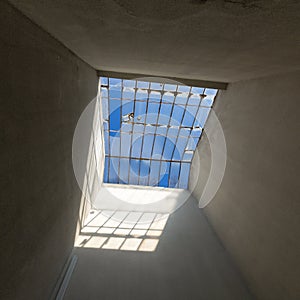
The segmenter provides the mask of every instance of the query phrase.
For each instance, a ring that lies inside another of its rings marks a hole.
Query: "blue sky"
[[[111,78],[101,78],[101,97],[104,123],[105,155],[104,183],[113,183],[180,188],[187,189],[190,167],[196,146],[200,138],[217,90],[171,84],[165,84],[132,80],[126,80]],[[135,114],[133,118],[128,116],[131,113]],[[204,93],[206,97],[200,97]]]

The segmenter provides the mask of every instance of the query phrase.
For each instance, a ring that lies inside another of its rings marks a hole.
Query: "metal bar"
[[[145,124],[143,129],[142,140],[140,155],[140,160],[141,160],[143,149],[145,135],[146,123]],[[148,110],[149,99],[150,91],[150,85],[148,91],[148,96],[146,102],[146,106],[145,121],[146,121]],[[141,165],[139,162],[138,182],[138,186],[140,183],[140,171]]]
[[[198,107],[198,105],[191,104],[187,104],[188,107]],[[124,101],[132,100],[129,98],[123,98],[125,99],[121,99]],[[137,99],[134,101],[139,102],[145,102],[142,100]],[[149,100],[149,103],[157,103],[157,101],[153,101]],[[161,92],[158,90],[152,90],[150,91]],[[201,106],[204,107],[211,108],[211,106]],[[113,99],[120,100],[117,98],[111,98]],[[171,92],[169,91],[168,92],[176,94],[174,93],[176,92]],[[142,90],[147,90],[145,89],[144,89]],[[164,104],[169,104],[167,103],[166,103]],[[176,97],[175,95],[174,97]],[[104,98],[106,98],[105,96]]]
[[[151,158],[153,155],[153,151],[156,139],[157,133],[157,127],[155,127],[153,143],[150,156]],[[160,102],[160,106],[161,108],[162,98],[164,94],[164,83],[161,91],[161,94],[159,104]],[[151,166],[152,164],[150,160],[150,163],[148,175],[148,185],[150,184],[150,180]],[[159,107],[159,112],[157,118],[157,122],[156,122],[157,124],[158,120],[160,112],[160,108]]]
[[[201,106],[201,104],[204,98],[201,95],[200,97],[200,102],[197,108],[197,110],[194,118],[193,123],[191,127],[191,131],[195,128],[196,117],[197,117],[199,110]],[[189,138],[188,136],[187,141],[184,149],[186,149],[187,146],[190,138],[191,138],[191,134],[190,132]],[[183,161],[183,157],[184,157],[185,152],[184,150],[181,158],[182,162]],[[199,125],[199,128],[201,128],[201,133],[203,129],[203,127],[202,129]],[[203,91],[203,95],[205,90],[205,88]],[[192,157],[193,159],[193,156]]]
[[[188,144],[189,140],[191,136],[191,133],[187,138],[186,144],[185,145],[184,150],[182,154],[181,159],[183,162],[184,153],[185,155],[185,150]]]
[[[196,148],[196,150],[198,146],[202,137],[204,130],[204,128],[202,128],[201,134],[199,138],[197,143]],[[217,98],[219,91],[218,89],[217,93],[214,98],[213,103],[211,107],[211,108],[212,109],[215,103],[215,99]],[[191,163],[193,159],[196,151],[197,150],[193,151],[193,155],[191,161]],[[204,98],[202,98],[201,101],[199,108],[200,106],[203,107],[205,106],[201,106],[201,104]],[[189,187],[189,179],[188,177],[187,187]],[[203,94],[205,94],[206,89],[204,89]],[[210,111],[209,114],[207,118],[208,120],[211,110]],[[198,110],[197,113],[198,115]]]
[[[200,102],[197,109],[194,120],[192,127],[194,128],[196,120],[200,107],[205,107],[207,106],[201,106],[202,100],[203,102],[204,97],[200,96],[201,98]],[[203,90],[203,96],[205,93],[206,89]],[[210,107],[206,107],[208,108],[210,108]]]
[[[151,123],[139,122],[125,122],[128,124],[133,124],[146,126],[159,127],[164,127],[175,128],[182,129],[180,128],[188,129],[192,129],[197,128],[199,127],[189,126],[185,126],[177,125],[179,126],[173,125],[163,125]],[[117,132],[116,130],[112,130],[110,131]]]
[[[141,158],[141,160],[150,161],[157,161],[162,162],[160,161],[167,162],[176,162],[180,163],[182,161],[180,160],[173,160],[163,159],[163,160],[155,158]],[[120,158],[127,159],[131,157],[123,156],[119,156],[109,155],[111,156],[107,156],[105,157],[114,158]],[[185,163],[190,163],[189,161],[185,161]]]
[[[128,184],[130,184],[130,168],[132,152],[132,146],[133,134],[131,135],[130,144],[129,143],[130,147],[129,162],[128,175]],[[136,101],[137,85],[137,81],[135,81],[135,90],[133,104],[133,113],[135,113],[135,105]],[[132,123],[132,131],[134,130],[133,125]],[[133,118],[134,120],[134,117]]]
[[[111,119],[110,114],[110,86],[109,81],[110,83],[109,77],[107,77],[108,85],[108,90],[107,88],[108,96],[108,119],[109,117],[108,126],[108,153],[110,154],[111,149],[110,144],[110,123]],[[110,159],[108,159],[108,165],[107,163],[108,168],[107,173],[107,181],[110,182],[109,176],[110,174]]]
[[[229,83],[214,81],[200,80],[194,79],[171,77],[165,75],[157,76],[159,75],[149,74],[129,73],[115,72],[107,70],[97,70],[97,75],[100,77],[108,77],[115,78],[132,79],[142,81],[151,82],[155,82],[175,84],[180,84],[190,86],[199,87],[212,88],[226,90]],[[173,82],[176,81],[176,83]]]
[[[133,134],[132,130],[131,132],[123,132],[123,134],[125,134],[132,135]],[[166,137],[166,135],[160,134],[157,133],[156,136],[159,136]],[[183,135],[178,135],[179,138],[180,137],[187,137]],[[178,136],[173,136],[172,134],[172,136],[170,135],[169,137],[177,137]],[[155,134],[149,133],[149,135],[153,135]],[[116,131],[111,131],[114,132]]]
[[[177,95],[176,93],[176,97],[175,95],[171,110],[170,114],[170,118],[167,126],[166,137],[164,141],[164,144],[162,150],[162,155],[163,155],[166,143],[167,138],[168,136],[169,128],[173,127],[170,124],[172,116],[174,109],[176,99]],[[169,175],[171,174],[171,164],[170,162]],[[159,173],[161,173],[161,163],[160,166]],[[176,91],[177,92],[178,90],[178,86],[177,84]],[[169,183],[170,175],[168,181],[168,185],[169,187]],[[180,128],[179,131],[180,133]]]
[[[184,112],[181,119],[180,124],[182,124],[182,122],[183,122],[186,111],[187,104],[190,98],[191,94],[192,87],[190,87],[189,96],[185,105]],[[175,145],[175,146],[172,153],[171,158],[172,161],[174,156],[174,155],[176,147],[176,146],[178,139],[180,131],[180,129],[176,138]],[[169,179],[169,185],[170,183],[170,177]],[[179,176],[181,175],[178,172]],[[200,106],[200,103],[199,104]],[[178,181],[177,182],[178,184]]]
[[[179,188],[179,181],[181,173],[181,166],[182,162],[180,160],[179,167],[178,175],[176,187]]]
[[[121,156],[121,142],[122,126],[122,104],[120,106],[120,122],[119,139],[119,152]],[[123,95],[123,78],[121,81],[121,99],[120,97],[121,104],[123,99],[123,97],[122,99]],[[120,160],[119,158],[118,171],[118,183],[120,183]]]
[[[201,104],[203,100],[204,98],[206,98],[201,96],[200,102],[196,112],[194,120],[192,125],[192,129],[195,128],[195,124],[198,113],[200,108],[205,106],[201,106]],[[199,128],[201,128],[201,134],[198,140],[198,142],[196,146],[196,148],[198,144],[203,132],[203,128],[201,127],[199,125]],[[191,137],[191,135],[190,135],[187,141],[187,143],[185,147],[186,148],[188,144],[189,140]],[[193,151],[193,153],[191,161],[193,160],[194,155],[195,151]],[[181,161],[182,160],[183,160],[184,155],[184,151],[182,157]],[[204,95],[206,90],[206,89],[204,89],[203,92]]]
[[[163,84],[161,92],[161,97],[159,105],[159,108],[156,121],[156,124],[158,124],[158,122],[161,110],[163,96],[165,93],[165,84]],[[161,167],[160,169],[161,164],[161,160],[160,163],[160,164],[158,172],[158,176],[157,185],[159,186],[160,177],[160,173]],[[157,133],[157,127],[155,127],[155,133]],[[161,158],[162,160],[163,153],[161,153]],[[175,98],[174,99],[175,101]],[[166,137],[165,138],[166,140]]]

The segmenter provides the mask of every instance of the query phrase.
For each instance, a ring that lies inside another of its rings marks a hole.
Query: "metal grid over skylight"
[[[108,183],[166,187],[187,189],[191,162],[215,97],[218,90],[173,84],[101,77],[101,99],[102,103],[105,152],[104,182]]]

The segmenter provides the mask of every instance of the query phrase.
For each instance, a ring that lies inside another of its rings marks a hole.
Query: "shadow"
[[[159,239],[162,234],[168,220],[170,214],[164,214],[148,212],[112,211],[114,210],[91,210],[86,220],[85,225],[81,228],[80,233],[75,242],[75,248],[92,248],[113,250],[134,251],[151,252],[155,251],[159,242]]]
[[[225,249],[218,239],[202,211],[198,209],[196,199],[191,198],[183,206],[170,216],[163,214],[160,218],[160,213],[138,212],[131,210],[95,210],[90,213],[76,243],[74,252],[78,257],[78,261],[65,296],[64,300],[99,299],[129,300],[136,299],[150,300],[155,299],[198,299],[247,300],[254,299],[248,292],[247,288]]]

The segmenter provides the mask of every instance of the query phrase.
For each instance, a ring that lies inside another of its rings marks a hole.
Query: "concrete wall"
[[[227,143],[227,164],[224,178],[219,190],[214,198],[204,211],[216,232],[242,272],[251,290],[259,299],[282,300],[286,299],[293,300],[300,299],[300,288],[299,284],[300,272],[300,231],[299,172],[300,168],[299,159],[299,138],[300,118],[299,91],[300,71],[281,75],[230,84],[228,90],[220,93],[214,108],[222,125]],[[199,180],[193,194],[199,200],[210,169],[206,161],[210,161],[210,149],[208,145],[207,138],[203,137],[198,148],[201,166]],[[208,119],[207,127],[214,127],[213,123]],[[193,170],[198,168],[198,162],[194,161]]]
[[[140,300],[247,300],[254,299],[248,290],[224,248],[214,233],[202,211],[198,209],[196,201],[191,197],[182,207],[168,217],[165,228],[158,226],[162,230],[162,234],[158,237],[159,241],[155,251],[149,252],[100,249],[99,242],[82,247],[75,248],[75,252],[79,258],[66,293],[65,300]],[[113,234],[100,236],[110,237],[117,237]],[[139,226],[143,225],[147,227],[146,223],[137,222]],[[94,218],[94,223],[89,225],[97,226],[97,222]],[[102,221],[104,217],[109,212],[103,212]],[[140,235],[142,239],[147,237]]]
[[[167,0],[142,1],[138,0],[91,1],[75,0],[9,0],[34,21],[56,37],[96,69],[129,73],[136,73],[170,77],[201,79],[216,81],[230,82],[254,78],[297,69],[295,61],[299,60],[300,44],[296,42],[299,36],[300,19],[299,18],[300,2],[296,0]]]
[[[0,62],[1,79],[0,84],[1,114],[1,205],[0,214],[1,250],[0,299],[48,299],[64,265],[72,249],[80,202],[81,192],[77,185],[72,168],[72,139],[77,120],[85,106],[97,95],[97,79],[95,71],[76,57],[72,53],[9,5],[1,0],[0,5],[0,53],[2,58]]]

